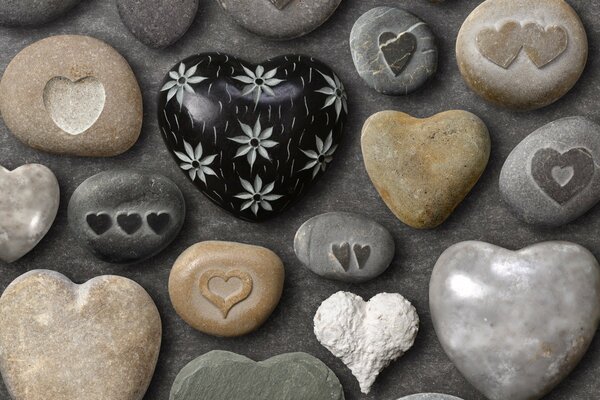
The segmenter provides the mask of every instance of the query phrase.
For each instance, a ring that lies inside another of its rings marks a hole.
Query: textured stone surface
[[[180,255],[173,266],[169,279],[169,292],[173,306],[182,319],[199,331],[213,335],[230,337],[243,335],[254,331],[264,323],[278,304],[282,294],[285,273],[281,259],[274,252],[262,247],[230,242],[207,241],[193,245]]]
[[[0,260],[8,263],[16,261],[34,248],[48,232],[57,214],[60,198],[60,189],[55,175],[47,167],[37,164],[28,164],[11,171],[0,166]]]
[[[416,394],[408,396],[403,397],[397,400],[463,400],[459,398],[454,396],[434,393],[423,393],[421,394]]]
[[[118,52],[106,43],[88,36],[62,35],[43,39],[25,48],[8,65],[0,83],[0,110],[5,124],[19,140],[36,149],[53,153],[83,156],[113,156],[125,152],[138,140],[142,122],[142,98],[136,78],[127,62]]]
[[[600,200],[600,177],[596,167],[600,159],[600,126],[585,117],[570,117],[555,121],[538,129],[524,139],[511,153],[504,164],[500,177],[500,190],[503,197],[518,217],[527,223],[554,226],[559,226],[572,221],[586,212]]]
[[[380,372],[412,347],[419,328],[419,318],[414,307],[401,294],[380,293],[366,302],[359,296],[346,292],[337,292],[320,305],[314,317],[314,332],[319,342],[347,365],[358,381],[362,392],[368,394]]]
[[[75,190],[69,202],[68,211],[69,225],[74,236],[80,244],[101,260],[116,263],[131,263],[140,261],[156,255],[166,248],[180,232],[185,216],[185,203],[181,191],[171,180],[159,174],[130,169],[104,171],[87,179]]]
[[[101,276],[81,285],[76,285],[63,275],[53,271],[35,270],[20,276],[7,287],[0,299],[0,317],[3,322],[0,326],[0,368],[5,385],[14,400],[79,400],[84,398],[90,400],[141,400],[151,380],[158,357],[161,341],[161,319],[155,304],[143,288],[131,280],[116,276]]]
[[[490,151],[490,139],[486,126],[477,116],[465,111],[449,111],[424,119],[419,119],[400,112],[384,111],[373,115],[364,123],[361,142],[365,166],[375,187],[392,212],[403,222],[414,228],[433,228],[443,223],[469,192],[481,176],[488,162]]]
[[[120,16],[123,22],[133,35],[137,37],[140,41],[149,46],[155,48],[161,48],[171,45],[181,38],[187,31],[194,20],[198,10],[198,0],[117,0],[117,5]]]
[[[264,37],[277,40],[290,39],[302,36],[314,30],[324,23],[335,11],[342,0],[247,0],[243,2],[236,0],[217,0],[223,9],[227,11],[236,22],[249,31]]]
[[[394,239],[386,228],[369,218],[358,214],[338,212],[332,212],[316,216],[307,221],[298,229],[294,241],[294,250],[299,260],[312,271],[326,278],[355,283],[364,282],[379,276],[388,268],[394,256],[395,248]]]
[[[464,376],[490,400],[539,400],[570,373],[584,355],[596,331],[600,317],[600,267],[592,254],[581,246],[567,242],[548,242],[536,244],[515,252],[482,242],[462,242],[451,247],[442,254],[434,267],[430,285],[430,308],[436,333],[447,354]]]
[[[317,399],[322,400],[344,400],[343,388],[334,373],[321,361],[306,353],[291,353],[279,355],[264,361],[256,362],[238,354],[222,351],[212,351],[193,360],[182,369],[176,378],[170,393],[169,400],[195,400],[199,399],[222,400],[266,399],[295,400]]]
[[[487,100],[499,105],[518,110],[529,110],[543,107],[556,101],[571,89],[583,72],[588,57],[588,44],[585,29],[577,14],[565,0],[486,0],[469,15],[460,30],[456,46],[456,56],[462,74],[467,84],[477,93]]]
[[[354,64],[359,74],[369,86],[382,93],[392,95],[408,94],[416,90],[434,75],[437,69],[438,55],[435,37],[427,24],[417,17],[401,9],[390,7],[377,7],[362,15],[353,26],[350,36],[350,44]]]
[[[9,26],[17,26],[40,25],[55,19],[62,15],[80,3],[81,0],[3,0],[0,6],[0,25]]]

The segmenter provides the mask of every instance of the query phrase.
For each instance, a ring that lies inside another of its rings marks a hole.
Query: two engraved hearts
[[[116,215],[116,222],[119,228],[127,234],[131,235],[137,232],[143,226],[143,219],[141,215],[137,213],[127,213],[123,212]],[[113,224],[113,220],[109,214],[101,212],[99,213],[89,213],[86,218],[87,223],[96,235],[102,235],[112,228]],[[170,214],[163,212],[152,212],[147,214],[145,218],[148,225],[155,234],[160,235],[165,231],[169,224],[170,218]]]
[[[370,257],[371,251],[370,246],[366,245],[355,244],[351,247],[348,241],[340,244],[333,244],[331,248],[331,253],[346,272],[350,269],[352,262],[352,252],[356,260],[357,269],[362,269]]]

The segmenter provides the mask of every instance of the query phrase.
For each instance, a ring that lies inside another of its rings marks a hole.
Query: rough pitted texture
[[[424,393],[422,394],[416,394],[400,398],[400,399],[397,400],[463,400],[459,398],[454,396],[452,396],[443,394],[431,393]]]
[[[419,327],[419,318],[412,304],[399,294],[382,293],[375,296],[365,303],[360,296],[346,292],[337,292],[321,304],[314,317],[314,332],[319,342],[347,365],[358,381],[362,392],[368,394],[379,373],[393,361],[402,356],[414,343]]]
[[[68,278],[56,272],[45,270],[35,270],[22,275],[8,286],[0,299],[0,368],[4,381],[13,400],[142,400],[149,384],[157,361],[161,342],[161,319],[153,301],[143,288],[131,280],[116,276],[104,276],[93,279],[82,285],[73,284]]]
[[[0,25],[9,26],[17,26],[40,25],[55,19],[62,15],[81,2],[81,0],[3,0],[0,4]]]
[[[56,178],[52,171],[43,165],[35,164],[29,164],[10,171],[0,165],[0,260],[10,263],[15,261],[29,252],[39,243],[49,230],[57,214],[60,198],[60,189]]]
[[[430,308],[436,333],[446,353],[466,378],[490,400],[536,400],[542,398],[568,375],[584,355],[596,331],[600,317],[600,267],[592,254],[581,246],[567,242],[548,242],[536,244],[518,251],[512,251],[482,242],[462,242],[447,249],[440,257],[434,268],[430,284]]]
[[[63,35],[43,39],[25,48],[8,65],[0,83],[0,110],[5,124],[18,139],[35,149],[52,153],[95,157],[119,155],[129,149],[137,140],[140,134],[142,122],[142,97],[136,78],[126,60],[115,49],[101,41],[87,36]],[[92,78],[97,84],[92,89],[82,89]],[[71,106],[70,112],[59,113],[58,109]],[[58,78],[61,82],[60,89],[55,86]],[[59,103],[59,108],[55,107],[53,100]],[[91,113],[98,118],[89,118]],[[100,104],[102,109],[98,115]]]

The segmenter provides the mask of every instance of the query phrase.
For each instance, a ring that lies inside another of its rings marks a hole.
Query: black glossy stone
[[[347,114],[346,94],[342,83],[330,68],[313,58],[295,55],[283,56],[254,65],[223,54],[210,53],[193,56],[175,65],[166,77],[160,90],[158,112],[159,122],[165,143],[182,170],[209,199],[237,217],[258,222],[273,216],[285,209],[305,193],[315,180],[325,171],[332,160],[342,134]]]

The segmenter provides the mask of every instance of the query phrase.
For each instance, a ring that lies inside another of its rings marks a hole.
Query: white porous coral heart
[[[419,318],[415,309],[401,294],[380,293],[367,302],[355,294],[340,291],[331,296],[321,304],[314,317],[314,332],[320,343],[348,366],[358,381],[363,393],[368,393],[380,372],[392,362],[403,355],[413,344],[419,328]]]

